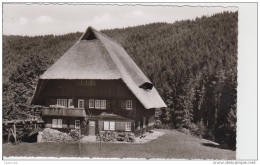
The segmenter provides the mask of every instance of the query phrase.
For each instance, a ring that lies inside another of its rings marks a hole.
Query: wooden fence
[[[27,119],[25,120],[17,120],[3,121],[3,138],[6,138],[5,136],[7,132],[7,143],[8,142],[10,142],[10,138],[13,137],[13,142],[16,143],[18,139],[19,139],[26,134],[26,136],[30,136],[36,133],[42,129],[43,127],[44,121],[43,121],[40,119]],[[29,131],[24,131],[25,129]],[[17,135],[18,131],[20,133]]]

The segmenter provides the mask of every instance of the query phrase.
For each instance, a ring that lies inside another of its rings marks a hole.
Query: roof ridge
[[[90,26],[89,28],[96,32],[97,33],[107,38],[108,39],[121,47],[123,47],[121,44],[111,38],[104,34],[98,31],[97,30]]]

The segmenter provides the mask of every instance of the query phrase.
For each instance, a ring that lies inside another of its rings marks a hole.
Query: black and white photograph
[[[247,55],[241,53],[240,39],[246,41],[240,38],[240,11],[244,11],[240,4],[186,4],[162,3],[158,4],[106,3],[16,3],[2,2],[2,161],[7,160],[29,158],[33,160],[40,158],[44,160],[55,159],[85,158],[89,160],[109,160],[113,158],[121,160],[151,160],[155,159],[166,160],[231,160],[248,159],[238,155],[238,150],[243,150],[244,141],[237,139],[241,136],[248,135],[255,139],[257,129],[251,128],[245,129],[250,133],[242,133],[238,136],[240,127],[243,132],[243,114],[240,119],[237,114],[247,111],[256,118],[245,119],[256,123],[257,109],[251,108],[244,109],[242,104],[238,104],[239,92],[244,97],[256,97],[252,95],[247,96],[237,87],[248,79],[239,80],[240,74],[248,74],[250,80],[250,73],[238,68],[244,66],[237,61]],[[256,151],[254,147],[251,156],[253,161]],[[248,139],[248,147],[255,141]]]

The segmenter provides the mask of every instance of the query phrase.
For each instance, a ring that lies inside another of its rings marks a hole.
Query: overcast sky
[[[92,26],[98,30],[105,29],[119,28],[144,24],[155,22],[165,22],[172,23],[177,20],[193,19],[197,17],[201,17],[203,15],[210,15],[224,11],[236,11],[239,9],[235,7],[194,7],[186,6],[182,7],[172,6],[161,6],[121,5],[72,5],[68,4],[58,5],[30,4],[32,5],[18,4],[3,4],[3,34],[10,35],[8,34],[17,35],[30,35],[61,34],[78,31],[83,32],[88,26]]]

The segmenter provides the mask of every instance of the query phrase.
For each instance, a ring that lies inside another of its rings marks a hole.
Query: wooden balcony
[[[47,107],[43,107],[42,110],[42,115],[45,116],[56,116],[73,117],[86,117],[86,113],[84,108],[69,108]]]

